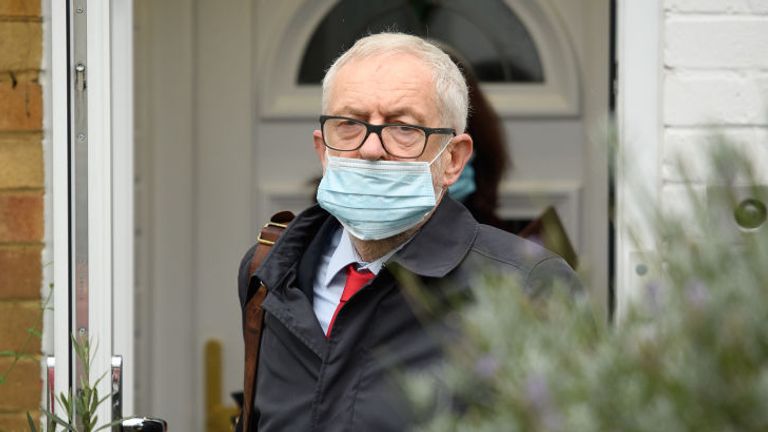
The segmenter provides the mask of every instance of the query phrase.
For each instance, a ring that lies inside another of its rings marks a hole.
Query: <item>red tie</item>
[[[332,327],[339,312],[346,302],[365,285],[372,279],[374,278],[374,274],[368,270],[364,270],[360,271],[356,270],[354,264],[350,264],[347,268],[347,278],[341,297],[340,301],[329,324],[326,336],[330,337]]]

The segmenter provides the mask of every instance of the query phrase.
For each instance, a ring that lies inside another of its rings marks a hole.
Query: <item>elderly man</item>
[[[574,274],[561,258],[513,235],[477,223],[468,211],[445,194],[448,187],[456,181],[472,153],[472,138],[464,132],[468,108],[467,87],[460,71],[445,53],[418,37],[394,33],[383,33],[362,38],[330,67],[323,83],[323,114],[313,136],[314,148],[325,171],[316,196],[319,205],[306,210],[293,221],[261,267],[252,276],[247,269],[254,250],[247,252],[240,270],[241,298],[252,277],[270,288],[262,308],[266,311],[260,353],[252,431],[334,431],[339,430],[400,431],[408,428],[413,418],[393,375],[434,365],[444,354],[435,336],[442,327],[438,319],[424,321],[402,290],[392,268],[417,276],[433,298],[471,298],[471,275],[495,269],[518,278],[523,288],[534,294],[559,277],[577,287]]]

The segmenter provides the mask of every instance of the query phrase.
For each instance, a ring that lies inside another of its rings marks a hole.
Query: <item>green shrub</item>
[[[514,282],[494,274],[480,275],[475,282],[476,301],[459,316],[466,336],[450,350],[450,363],[436,376],[419,376],[409,380],[409,389],[417,408],[431,413],[423,431],[768,431],[768,229],[729,235],[710,216],[713,212],[691,189],[692,220],[677,220],[661,215],[656,220],[660,248],[651,258],[660,275],[647,284],[621,321],[611,326],[595,321],[589,302],[556,291],[547,301],[531,301]],[[723,206],[731,214],[738,200],[733,184],[751,176],[749,160],[724,151],[713,158],[715,181],[724,186]],[[435,405],[433,396],[436,386],[452,396]]]

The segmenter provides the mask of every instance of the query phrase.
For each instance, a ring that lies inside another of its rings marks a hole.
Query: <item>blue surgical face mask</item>
[[[317,193],[317,202],[332,215],[355,237],[362,240],[378,240],[390,237],[403,232],[419,224],[435,206],[437,201],[430,166],[444,152],[445,146],[431,162],[375,161],[330,156],[326,151],[327,165]]]

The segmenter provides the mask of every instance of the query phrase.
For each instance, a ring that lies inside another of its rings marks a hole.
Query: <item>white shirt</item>
[[[350,263],[357,263],[359,269],[367,269],[377,276],[386,262],[399,248],[394,249],[382,257],[370,263],[364,262],[357,252],[346,229],[340,228],[333,235],[329,244],[320,259],[313,284],[314,295],[313,306],[314,311],[323,331],[327,334],[328,327],[341,298],[346,281],[346,274],[344,270]]]

